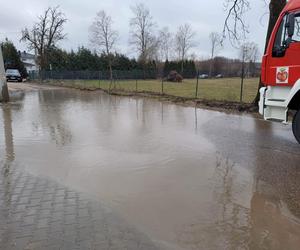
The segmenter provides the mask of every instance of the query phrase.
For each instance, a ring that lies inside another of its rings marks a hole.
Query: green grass
[[[239,101],[240,97],[241,78],[224,78],[222,79],[199,79],[198,92],[198,98],[210,100],[229,101]],[[164,93],[167,94],[181,97],[194,98],[196,90],[196,79],[192,79],[190,80],[186,80],[181,83],[176,83],[164,82]],[[99,88],[108,90],[110,85],[110,81],[87,80],[89,81],[80,80],[75,81],[64,81],[63,85],[67,87],[90,88]],[[244,80],[243,99],[244,102],[249,103],[253,101],[256,95],[258,86],[259,78],[250,78]],[[162,93],[162,83],[158,80],[137,80],[137,91],[148,91],[156,93]],[[112,84],[111,88],[117,90],[136,91],[136,80],[123,80],[121,81],[117,81]]]

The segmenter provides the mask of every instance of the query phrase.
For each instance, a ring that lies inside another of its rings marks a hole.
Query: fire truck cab
[[[293,132],[298,142],[300,143],[300,0],[290,0],[285,7],[280,16],[274,28],[265,54],[262,61],[262,80],[264,87],[260,89],[259,113],[263,115],[265,120],[278,121],[284,123],[288,123],[288,114],[290,110],[295,114],[293,120]]]

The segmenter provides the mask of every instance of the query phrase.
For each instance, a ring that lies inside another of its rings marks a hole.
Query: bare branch
[[[250,9],[250,1],[248,0],[225,0],[224,6],[226,11],[228,11],[228,13],[225,19],[222,33],[223,35],[222,42],[228,37],[230,41],[233,46],[236,46],[236,43],[239,43],[242,39],[246,38],[246,34],[249,33],[248,25],[246,25],[246,24],[243,18],[244,18],[244,14]]]
[[[170,54],[170,49],[171,49],[174,42],[173,36],[171,32],[170,32],[168,27],[163,27],[159,32],[159,36],[158,34],[159,40],[159,42],[160,52],[162,60],[169,60]]]
[[[114,30],[112,26],[113,22],[111,17],[107,15],[105,11],[99,11],[96,16],[94,20],[94,21],[90,27],[90,41],[95,48],[97,50],[108,55],[110,55],[119,37],[118,32]]]

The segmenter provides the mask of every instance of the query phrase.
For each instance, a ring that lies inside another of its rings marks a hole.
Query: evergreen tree
[[[20,54],[17,50],[12,42],[6,39],[6,41],[0,44],[3,52],[3,60],[4,58],[5,69],[11,68],[12,69],[18,69],[20,73],[24,78],[28,76],[26,69],[22,61],[21,62]]]

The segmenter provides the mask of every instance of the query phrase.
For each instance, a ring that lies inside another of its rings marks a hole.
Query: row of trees
[[[103,53],[99,55],[89,49],[84,47],[80,47],[75,51],[70,52],[57,48],[49,50],[47,65],[46,70],[61,71],[108,71],[110,67],[108,57]],[[184,69],[182,74],[184,78],[196,77],[197,72],[214,75],[221,74],[230,77],[235,77],[241,75],[241,65],[242,61],[238,59],[230,59],[222,57],[215,57],[212,59],[205,59],[200,61],[196,60],[184,60],[183,63]],[[144,65],[139,61],[133,58],[131,59],[122,54],[115,53],[110,55],[111,65],[114,70],[123,71],[140,71],[145,70],[148,72],[157,72],[156,75],[163,76],[161,75],[167,76],[169,72],[174,70],[181,73],[182,67],[182,61],[171,61],[167,60],[162,63],[157,63],[155,60],[149,61]],[[20,51],[17,50],[11,41],[7,40],[1,44],[4,56],[5,68],[15,68],[19,70],[24,78],[28,75],[20,57]],[[258,74],[259,65],[255,61],[257,54],[253,44],[249,43],[247,47],[246,44],[241,51],[241,58],[244,51],[244,57],[246,65],[244,74],[250,77],[257,76]]]
[[[131,8],[133,16],[130,20],[130,45],[134,51],[138,54],[137,62],[146,70],[149,62],[156,61],[177,60],[181,62],[180,72],[183,73],[185,64],[184,62],[188,57],[190,49],[195,46],[193,40],[195,34],[189,24],[185,24],[179,27],[176,34],[172,34],[166,26],[157,32],[156,27],[156,23],[154,22],[149,10],[144,4],[140,3]],[[38,64],[41,70],[48,69],[53,51],[57,52],[58,45],[59,41],[63,40],[66,36],[64,32],[64,26],[67,20],[64,14],[60,11],[58,7],[54,8],[50,7],[43,14],[39,16],[37,21],[31,29],[25,28],[22,32],[22,36],[21,40],[28,44],[29,49],[36,51],[38,58]],[[113,19],[103,10],[97,13],[95,18],[89,29],[90,37],[90,42],[95,52],[99,57],[106,58],[106,65],[112,74],[117,49],[116,46],[119,36],[117,31],[113,28]]]
[[[68,70],[72,71],[85,70],[96,71],[119,70],[129,71],[134,70],[140,70],[144,68],[148,70],[156,70],[156,61],[149,61],[144,65],[135,59],[131,59],[126,56],[122,54],[114,53],[110,53],[109,56],[105,53],[98,54],[85,47],[81,47],[76,51],[68,52],[64,50],[56,48],[49,50],[48,64],[46,70],[62,71],[63,70],[67,71]]]
[[[155,60],[149,61],[145,64],[135,59],[131,59],[120,53],[110,54],[109,61],[105,53],[98,55],[98,54],[85,47],[81,47],[76,51],[69,52],[59,49],[54,49],[50,51],[48,60],[49,64],[46,70],[61,71],[81,71],[85,70],[92,71],[109,71],[111,66],[113,70],[122,71],[148,71],[157,72],[157,76],[167,76],[169,72],[174,70],[181,73],[182,65],[182,61],[171,61],[167,60],[162,63],[157,63]],[[181,75],[185,78],[195,77],[198,73],[196,72],[214,75],[221,74],[227,77],[236,77],[241,75],[242,66],[242,58],[244,58],[245,68],[245,75],[249,77],[256,77],[259,75],[260,65],[255,58],[258,54],[254,53],[255,48],[252,48],[253,44],[249,43],[244,45],[241,49],[241,59],[231,59],[223,57],[214,57],[213,59],[195,60],[183,60],[184,69]],[[111,65],[108,64],[110,60]]]
[[[45,70],[62,71],[80,71],[84,70],[95,71],[105,71],[109,70],[128,71],[142,71],[144,70],[148,72],[151,71],[157,72],[157,75],[163,76],[161,75],[167,76],[170,71],[175,70],[178,72],[181,72],[182,66],[182,62],[178,61],[172,61],[166,60],[164,63],[160,62],[158,63],[154,60],[147,60],[147,62],[142,62],[134,58],[130,59],[126,55],[115,53],[109,54],[109,58],[105,53],[100,54],[100,55],[95,52],[93,52],[89,49],[84,47],[80,47],[77,51],[73,51],[69,52],[56,48],[51,50],[49,54],[48,61],[48,66]],[[184,60],[183,62],[184,70],[182,74],[185,78],[195,77],[197,71],[195,63],[193,60]]]
[[[199,72],[214,76],[220,74],[225,77],[238,77],[242,75],[242,64],[243,62],[239,59],[231,59],[223,57],[216,57],[212,60],[203,60],[196,62],[196,66],[199,70]],[[244,76],[247,77],[259,77],[260,73],[260,67],[261,67],[260,63],[256,63],[252,61],[248,61],[244,63]],[[213,65],[213,70],[211,70],[211,65]]]

